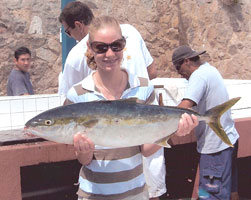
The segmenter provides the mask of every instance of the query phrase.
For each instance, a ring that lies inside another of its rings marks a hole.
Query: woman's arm
[[[153,154],[161,148],[162,147],[156,144],[144,144],[142,145],[141,146],[141,152],[143,155],[143,156],[147,157]]]

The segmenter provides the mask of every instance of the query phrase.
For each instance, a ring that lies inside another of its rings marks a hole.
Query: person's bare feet
[[[239,197],[238,192],[232,192],[231,195],[231,200],[239,200]]]

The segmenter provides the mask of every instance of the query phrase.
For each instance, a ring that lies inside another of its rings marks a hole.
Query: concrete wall
[[[38,114],[46,110],[62,105],[63,101],[61,97],[56,94],[53,94],[49,95],[40,95],[20,96],[16,96],[12,97],[8,96],[4,97],[0,97],[0,130],[9,130],[23,128],[25,123],[26,122],[33,117]]]
[[[1,187],[0,198],[2,200],[22,200],[21,185],[21,179],[20,168],[24,166],[36,165],[40,163],[48,163],[64,161],[76,159],[73,147],[72,145],[68,145],[58,144],[51,142],[42,142],[40,143],[35,143],[14,145],[0,146],[0,189]]]

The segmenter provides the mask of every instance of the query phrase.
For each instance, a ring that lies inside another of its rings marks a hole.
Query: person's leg
[[[199,194],[199,199],[220,199],[229,200],[230,198],[231,193],[232,173],[232,156],[234,152],[234,148],[228,148],[220,152],[212,154],[201,154],[200,161],[200,171]]]
[[[164,149],[162,148],[156,152],[152,155],[148,157],[143,157],[143,168],[144,174],[148,188],[150,200],[159,200],[158,196],[159,197],[165,193],[166,191],[166,186],[165,182],[166,170],[164,155]]]

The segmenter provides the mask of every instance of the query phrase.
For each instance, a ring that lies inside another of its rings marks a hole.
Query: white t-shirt
[[[88,66],[85,57],[85,52],[87,51],[87,47],[86,43],[88,39],[88,36],[84,38],[73,47],[69,53],[66,59],[63,72],[60,76],[59,82],[59,86],[58,91],[59,95],[63,95],[65,96],[73,85],[81,81],[91,73],[91,69]]]
[[[222,76],[216,68],[212,66],[208,63],[205,63],[192,73],[189,79],[189,82],[185,92],[184,99],[189,99],[195,102],[198,106],[192,107],[201,114],[205,114],[206,111],[212,108],[229,100],[228,92],[224,84]],[[197,149],[199,153],[208,154],[215,153],[223,150],[230,147],[222,141],[206,123],[200,122],[196,128],[197,144]],[[227,110],[222,116],[220,120],[222,125],[232,144],[236,144],[235,143],[239,137],[239,135],[235,127],[233,119],[232,119],[230,110]]]

